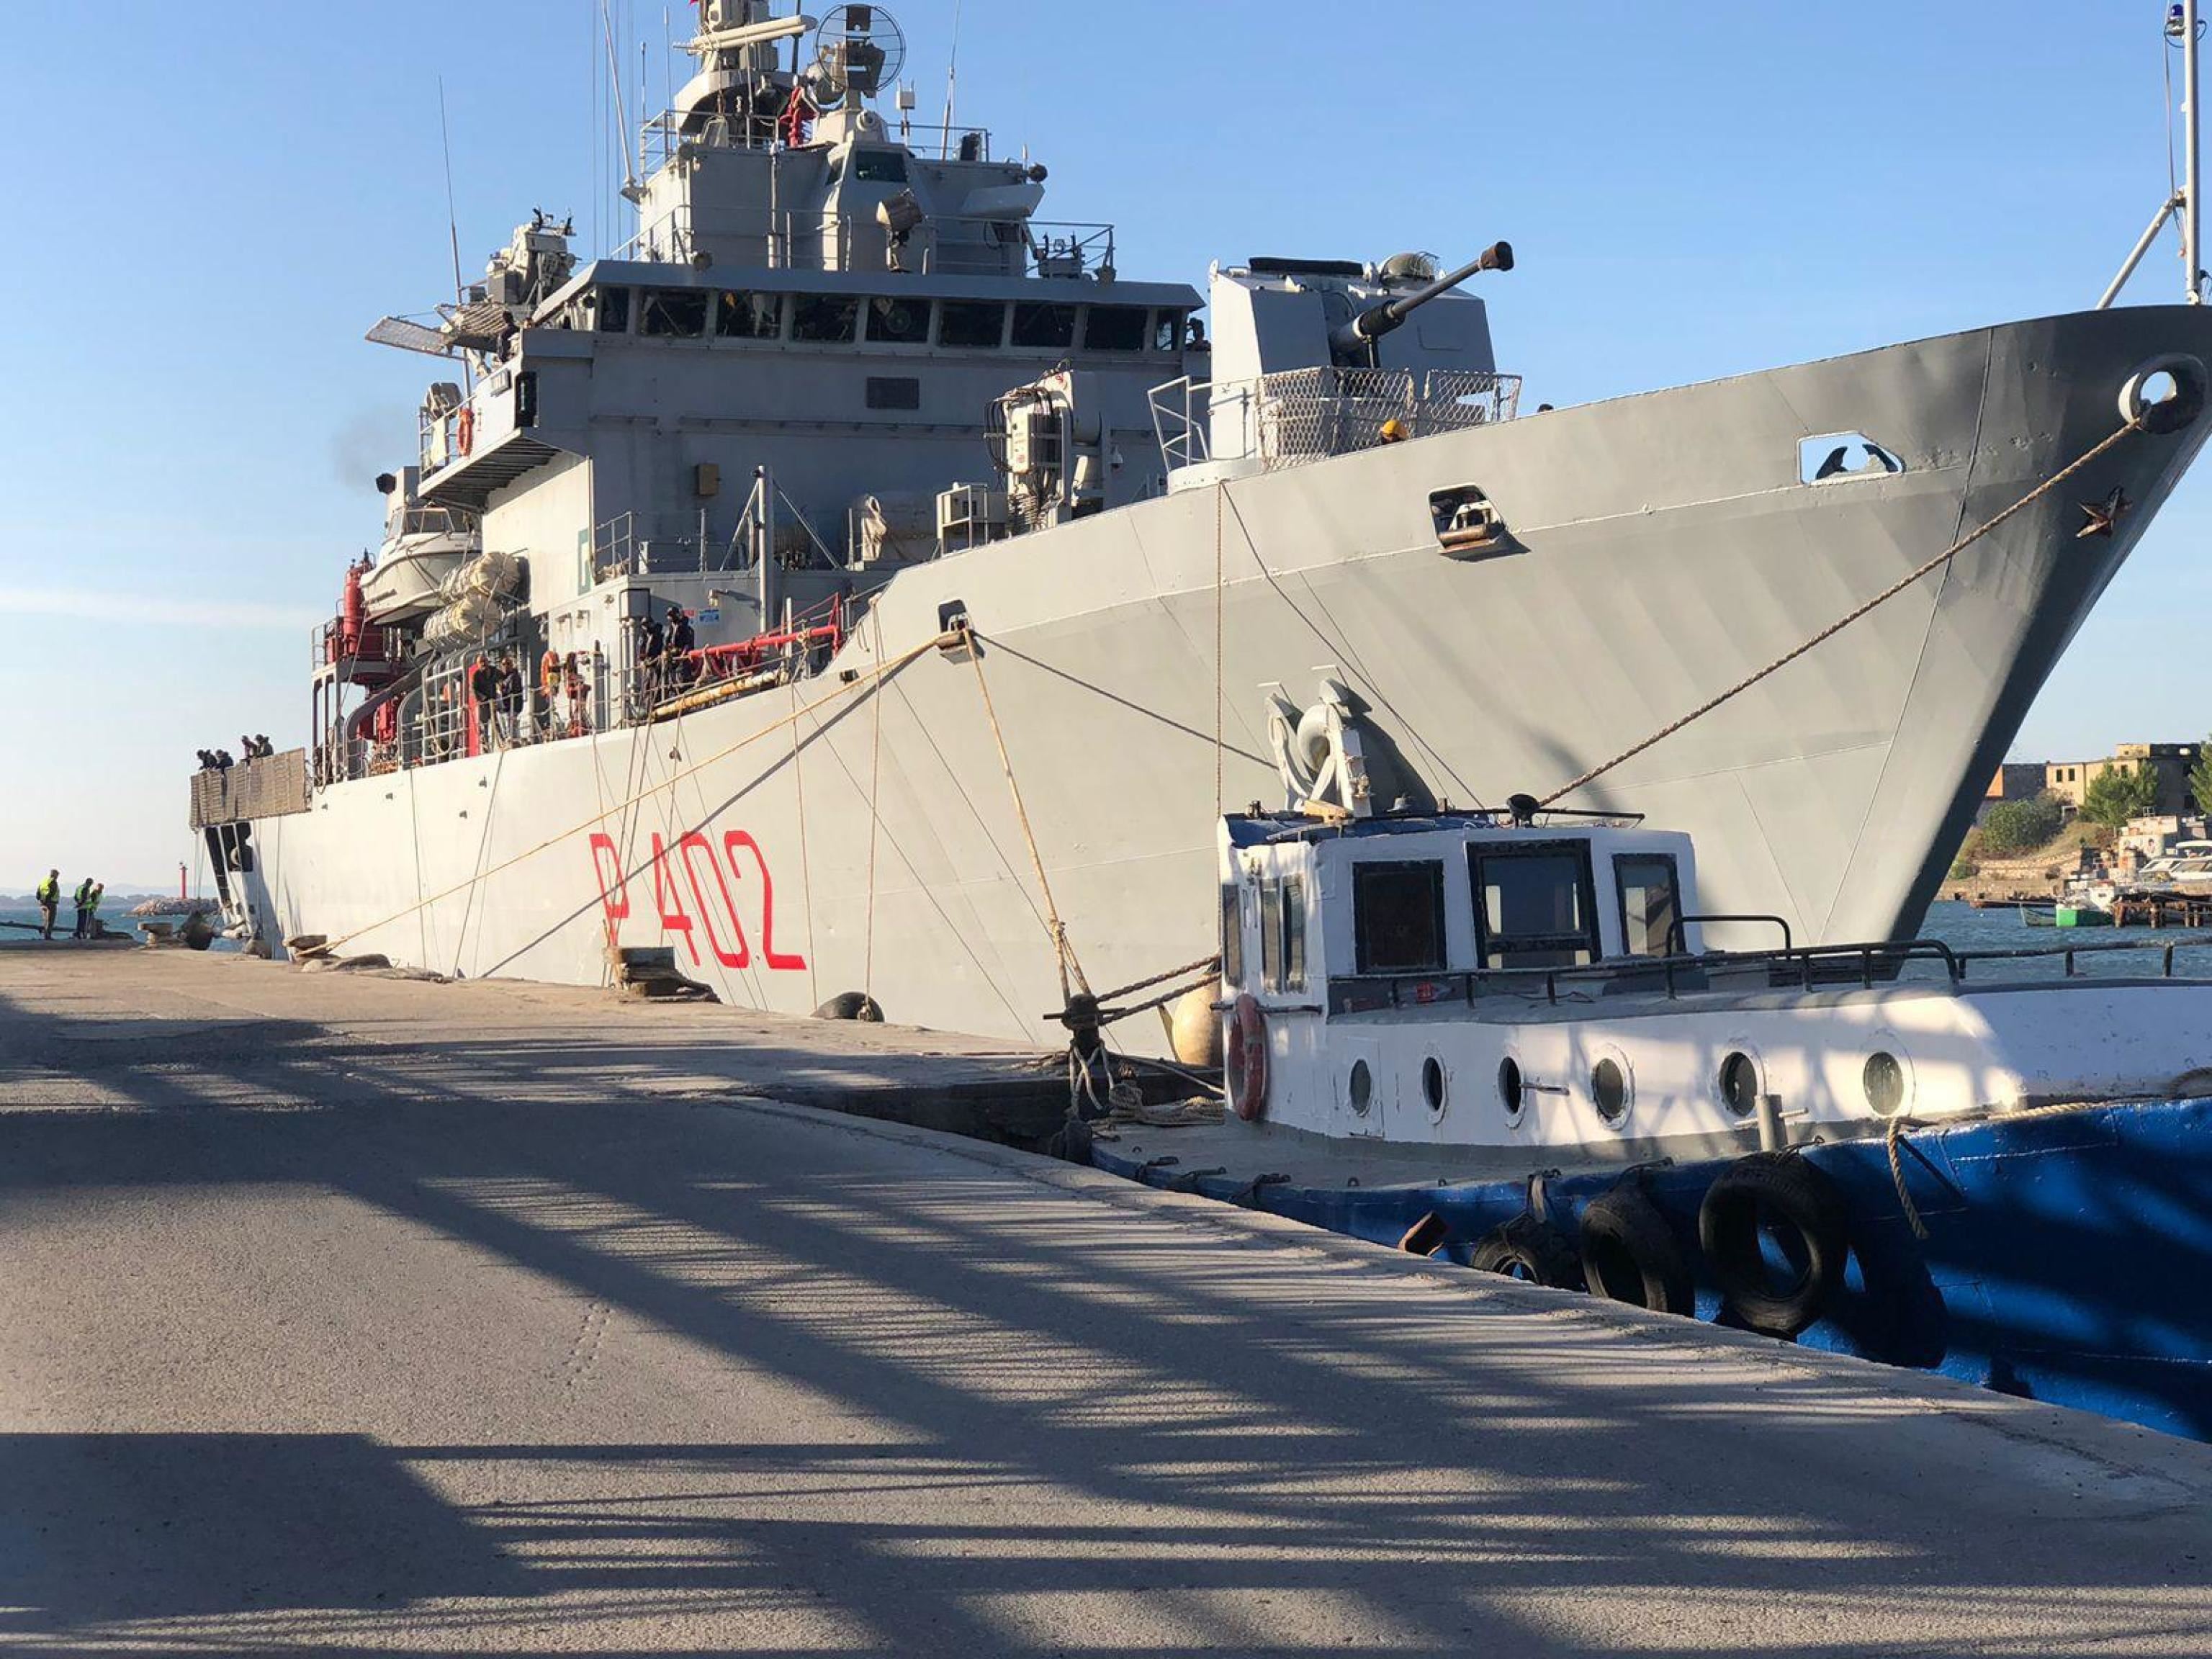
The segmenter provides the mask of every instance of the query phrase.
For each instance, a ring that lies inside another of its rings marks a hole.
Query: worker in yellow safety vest
[[[35,899],[43,915],[42,938],[48,940],[52,939],[60,896],[58,870],[54,868],[35,890]]]

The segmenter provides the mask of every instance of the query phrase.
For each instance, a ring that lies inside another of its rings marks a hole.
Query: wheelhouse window
[[[817,343],[850,343],[856,339],[860,302],[858,299],[829,295],[796,295],[793,308],[793,337],[796,340]]]
[[[1269,879],[1261,884],[1261,989],[1272,993],[1303,992],[1306,985],[1306,919],[1304,878],[1290,877],[1279,880]]]
[[[1352,883],[1357,968],[1361,975],[1441,972],[1446,965],[1443,869],[1437,860],[1356,863]]]
[[[1078,308],[1069,304],[1018,303],[1013,310],[1012,344],[1020,349],[1068,349],[1073,346]]]
[[[1241,985],[1243,976],[1243,940],[1240,887],[1232,882],[1220,888],[1220,935],[1223,980],[1229,986]]]
[[[1656,957],[1671,954],[1681,915],[1676,860],[1672,856],[1657,854],[1625,854],[1615,857],[1614,866],[1620,894],[1624,950],[1631,956]]]
[[[1591,877],[1586,845],[1578,842],[1493,849],[1476,845],[1469,849],[1477,910],[1480,960],[1486,969],[1555,968],[1583,965],[1598,959]]]
[[[645,289],[641,313],[641,332],[647,337],[671,338],[699,338],[706,332],[711,296],[706,291],[691,289]]]
[[[716,334],[724,338],[774,339],[781,337],[783,295],[777,294],[725,291],[720,295],[716,314]]]
[[[1160,353],[1179,353],[1183,346],[1187,331],[1186,313],[1181,311],[1161,311],[1154,313],[1152,350]]]
[[[908,297],[879,296],[866,301],[866,338],[872,343],[924,344],[928,342],[932,307],[927,301]]]
[[[599,289],[592,297],[592,325],[593,331],[603,334],[625,334],[629,330],[630,294],[627,289],[611,288]]]
[[[1006,307],[995,301],[947,301],[939,304],[939,344],[953,349],[997,349],[1003,344]]]
[[[903,152],[890,150],[858,149],[852,154],[851,178],[856,182],[905,184],[908,178],[907,158]]]
[[[1139,353],[1144,350],[1147,335],[1148,312],[1139,307],[1091,306],[1088,310],[1085,324],[1083,348],[1088,351],[1107,353]]]

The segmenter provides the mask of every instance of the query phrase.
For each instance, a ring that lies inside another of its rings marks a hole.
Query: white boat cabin
[[[1825,1135],[1879,1133],[1892,1117],[1934,1118],[2073,1100],[2160,1097],[2204,1083],[2212,1061],[2212,984],[2175,977],[2172,953],[2153,954],[2138,977],[2075,975],[2082,947],[2050,951],[2036,966],[1959,953],[1934,940],[1797,948],[1778,921],[1771,949],[1707,951],[1705,922],[1747,928],[1764,919],[1700,916],[1691,840],[1617,816],[1533,812],[1525,800],[1517,812],[1443,812],[1328,822],[1293,813],[1226,817],[1219,837],[1229,1096],[1238,1116],[1261,1130],[1403,1147],[1475,1149],[1601,1162],[1699,1155]]]

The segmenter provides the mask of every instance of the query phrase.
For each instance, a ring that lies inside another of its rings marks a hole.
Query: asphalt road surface
[[[976,1144],[740,1097],[776,1077],[913,1064],[901,1038],[502,985],[429,987],[198,957],[0,951],[0,1650],[14,1653],[1238,1652],[2009,1654],[2212,1653],[2212,1453],[2147,1432],[1448,1269]]]

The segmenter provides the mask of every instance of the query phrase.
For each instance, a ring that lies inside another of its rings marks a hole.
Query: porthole
[[[1738,1117],[1748,1118],[1755,1113],[1761,1090],[1758,1061],[1751,1054],[1737,1048],[1724,1055],[1717,1074],[1717,1092],[1723,1106]]]
[[[1372,1102],[1373,1079],[1371,1071],[1365,1059],[1354,1060],[1350,1070],[1347,1083],[1347,1101],[1353,1111],[1363,1118],[1369,1114]]]
[[[1518,1125],[1522,1116],[1525,1100],[1523,1078],[1516,1060],[1509,1056],[1499,1063],[1497,1080],[1499,1100],[1510,1125]]]
[[[1610,1127],[1618,1128],[1626,1121],[1633,1103],[1633,1075],[1626,1056],[1616,1049],[1601,1053],[1589,1073],[1591,1101],[1601,1120]]]
[[[1421,1073],[1422,1093],[1432,1121],[1440,1120],[1444,1113],[1447,1103],[1447,1079],[1443,1066],[1437,1058],[1432,1055],[1424,1059]]]
[[[1894,1117],[1902,1108],[1906,1098],[1908,1080],[1903,1063],[1897,1055],[1887,1050],[1877,1050],[1869,1055],[1863,1066],[1862,1085],[1869,1109],[1883,1118]]]

